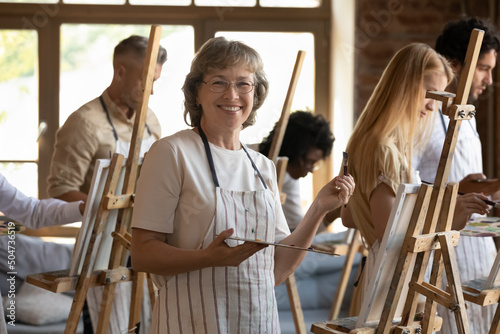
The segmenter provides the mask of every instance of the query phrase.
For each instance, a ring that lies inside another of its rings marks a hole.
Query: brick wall
[[[426,43],[433,47],[436,38],[447,21],[456,19],[463,13],[472,16],[489,17],[498,23],[498,8],[495,1],[484,0],[356,0],[355,69],[355,77],[354,108],[355,120],[359,117],[383,70],[391,58],[401,47],[412,42],[421,42]],[[500,167],[495,160],[496,152],[500,152],[499,146],[500,135],[496,134],[500,124],[498,115],[496,111],[494,98],[497,93],[492,86],[491,91],[483,95],[477,107],[478,130],[483,142],[483,152],[492,152],[484,155],[484,164],[486,174],[491,177],[499,174]]]

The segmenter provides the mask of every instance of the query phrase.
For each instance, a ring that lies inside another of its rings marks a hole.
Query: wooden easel
[[[286,171],[288,161],[288,157],[278,157],[286,130],[292,104],[293,98],[306,53],[305,51],[299,50],[297,56],[289,86],[280,118],[276,126],[268,156],[268,158],[274,162],[276,166],[277,174],[278,188],[280,192],[281,201],[282,205],[286,199],[286,194],[282,193],[282,187]],[[293,318],[297,334],[306,334],[304,318],[300,302],[298,291],[294,274],[293,273],[285,280]]]
[[[494,304],[498,304],[490,327],[489,334],[500,334],[500,257],[500,250],[496,257],[489,275],[488,277],[473,280],[462,283],[464,296],[465,300],[481,306],[485,306]]]
[[[469,328],[453,245],[453,239],[457,237],[457,232],[450,231],[459,184],[453,183],[445,186],[462,120],[472,118],[474,114],[474,107],[466,104],[484,32],[474,28],[471,36],[456,96],[450,107],[454,95],[444,92],[428,92],[426,96],[443,101],[443,114],[448,115],[450,120],[434,186],[422,185],[419,191],[389,290],[383,308],[381,317],[377,324],[368,324],[361,318],[361,324],[356,321],[339,321],[314,324],[311,330],[315,333],[375,333],[379,334],[392,333],[432,333],[435,329],[435,315],[438,302],[454,312],[459,333],[469,333]],[[419,295],[426,297],[424,316],[421,325],[414,320]],[[400,299],[406,300],[402,315],[402,322],[398,325],[393,324],[396,308]],[[424,282],[424,276],[432,249],[435,252],[430,282]],[[440,289],[443,268],[445,268],[449,284],[449,292]],[[402,294],[404,283],[411,276],[406,297]]]
[[[339,255],[344,255],[346,258],[343,266],[342,271],[332,303],[329,315],[329,320],[333,320],[338,318],[341,308],[347,286],[353,267],[355,257],[358,253],[365,257],[368,253],[361,240],[360,234],[359,230],[353,229],[349,229],[345,232],[349,234],[344,242],[338,245],[334,245],[331,249],[332,252]],[[359,285],[355,290],[361,288]]]
[[[130,227],[135,187],[138,172],[140,151],[148,108],[149,97],[152,89],[161,33],[161,26],[153,25],[151,31],[145,58],[142,80],[142,96],[138,104],[129,154],[125,164],[125,176],[121,185],[120,175],[124,161],[124,155],[114,154],[110,164],[108,174],[96,219],[93,227],[80,274],[72,276],[68,275],[69,271],[47,273],[28,276],[27,282],[55,292],[59,292],[75,290],[75,295],[65,330],[65,334],[75,333],[86,297],[89,288],[104,285],[104,290],[97,328],[97,333],[104,333],[108,331],[111,308],[113,301],[116,284],[132,280],[132,296],[129,323],[129,332],[135,332],[134,328],[139,321],[140,309],[142,297],[142,288],[146,273],[138,273],[124,266],[126,251],[130,245]],[[108,217],[113,210],[119,210],[113,239],[108,269],[95,271],[94,265],[97,255],[100,251],[100,244]]]

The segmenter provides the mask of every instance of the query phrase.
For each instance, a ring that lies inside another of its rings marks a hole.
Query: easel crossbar
[[[423,295],[428,298],[431,298],[448,309],[453,310],[457,308],[458,304],[452,300],[451,294],[444,291],[438,288],[433,285],[426,282],[418,283],[414,282],[410,282],[410,288]]]
[[[122,194],[124,195],[106,196],[102,199],[104,207],[108,210],[115,209],[120,209],[129,208],[133,206],[133,202],[134,200],[135,194]]]
[[[352,334],[377,334],[377,327],[378,323],[374,323],[369,326],[358,328],[356,328],[357,317],[348,317],[350,318],[337,319],[330,321],[319,322],[314,324],[314,334],[345,334],[347,333]],[[416,321],[410,326],[399,326],[400,319],[394,319],[389,331],[390,334],[402,333],[409,334],[415,334],[420,333],[421,325],[421,321]],[[432,329],[434,331],[440,331],[442,324],[442,318],[436,317],[434,325]]]
[[[26,281],[31,284],[44,289],[55,293],[59,293],[73,291],[76,289],[79,275],[69,276],[69,269],[63,270],[29,275]],[[94,271],[89,278],[89,287],[101,286],[105,284],[124,282],[132,280],[134,276],[134,272],[129,268],[122,267],[115,269]]]
[[[487,279],[483,278],[469,281],[462,283],[463,292],[464,294],[464,299],[478,305],[485,306],[499,303],[500,299],[500,286],[497,286],[491,289],[483,289],[483,288]]]
[[[459,240],[460,232],[458,231],[447,231],[445,232],[441,232],[433,234],[424,235],[420,235],[411,237],[407,245],[407,251],[411,253],[416,253],[428,251],[433,250],[437,250],[441,248],[438,238],[439,235],[443,235],[446,234],[451,236],[452,244],[455,248],[457,245]]]

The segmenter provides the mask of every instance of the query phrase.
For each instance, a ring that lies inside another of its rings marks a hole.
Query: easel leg
[[[460,334],[470,334],[469,324],[466,312],[465,304],[458,271],[458,266],[452,244],[451,236],[447,235],[439,235],[439,240],[441,245],[442,253],[446,271],[447,278],[451,296],[458,306],[454,311],[457,327]]]
[[[132,285],[131,303],[129,321],[129,333],[135,333],[132,330],[140,321],[142,301],[144,282],[145,277],[146,279],[146,272],[135,272]]]
[[[491,326],[489,332],[489,334],[496,334],[500,333],[500,302],[497,306],[497,307]]]
[[[416,314],[419,298],[420,295],[413,289],[409,289],[407,299],[402,313],[403,317],[402,325],[412,325],[414,321],[413,317]],[[419,283],[423,281],[425,274],[426,266],[423,266],[423,264],[427,264],[430,256],[428,251],[423,253],[418,253],[417,256],[414,267],[411,281]]]
[[[97,327],[97,334],[104,334],[108,332],[109,326],[110,314],[112,309],[114,298],[116,283],[112,283],[105,285],[102,293],[102,297],[101,308],[99,314],[99,319]]]
[[[356,230],[354,234],[348,250],[346,256],[344,266],[342,270],[341,277],[336,290],[333,303],[330,311],[329,318],[331,320],[338,318],[348,281],[352,270],[352,266],[354,261],[355,256],[359,250],[360,244],[359,230]]]
[[[83,278],[82,276],[83,282],[80,289],[76,290],[71,308],[64,332],[66,334],[75,334],[77,329],[80,318],[82,312],[86,297],[89,286],[89,279]]]
[[[381,317],[378,327],[377,333],[387,334],[391,331],[392,321],[396,312],[397,305],[401,295],[406,276],[410,269],[410,265],[414,254],[410,253],[405,253],[407,254],[401,256],[398,263],[396,267],[395,274],[392,280],[390,288]],[[398,276],[397,273],[402,273]]]
[[[150,298],[151,310],[153,310],[155,301],[156,301],[156,296],[154,282],[153,282],[150,274],[148,272],[147,275],[147,282],[149,294]]]
[[[299,297],[294,274],[293,273],[286,279],[286,283],[289,299],[290,299],[291,309],[294,320],[295,325],[297,334],[305,334],[306,332],[304,319]]]
[[[423,333],[427,334],[431,334],[433,325],[435,321],[437,308],[437,304],[434,299],[427,298],[426,300],[424,318],[422,322]],[[430,280],[430,284],[438,288],[441,287],[443,268],[441,257],[442,255],[440,250],[436,250],[434,254],[433,264],[431,276]]]
[[[440,214],[439,225],[439,231],[448,231],[451,229],[455,208],[456,198],[458,190],[458,184],[448,184],[446,187]],[[444,265],[444,258],[441,250],[436,250],[434,254],[433,264],[430,281],[430,284],[437,288],[441,288]],[[435,300],[427,298],[426,302],[424,318],[422,324],[422,328],[424,329],[424,333],[432,334],[432,327],[435,321],[437,308],[437,303]]]

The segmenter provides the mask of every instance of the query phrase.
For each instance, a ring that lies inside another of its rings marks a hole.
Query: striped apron
[[[210,267],[173,276],[161,288],[155,307],[161,308],[154,311],[160,315],[153,325],[155,333],[169,333],[181,334],[202,333],[206,334],[219,333],[233,334],[238,333],[262,333],[275,334],[280,332],[276,301],[274,293],[274,247],[268,247],[253,255],[236,267]],[[216,211],[211,224],[198,248],[206,248],[218,234],[230,228],[234,228],[234,236],[273,242],[275,236],[275,215],[273,197],[244,146],[243,147],[256,173],[262,182],[264,189],[253,191],[235,191],[223,189],[219,186],[208,142],[200,126],[200,135],[204,143],[216,191]],[[231,240],[225,240],[230,247],[235,246],[242,242]]]

